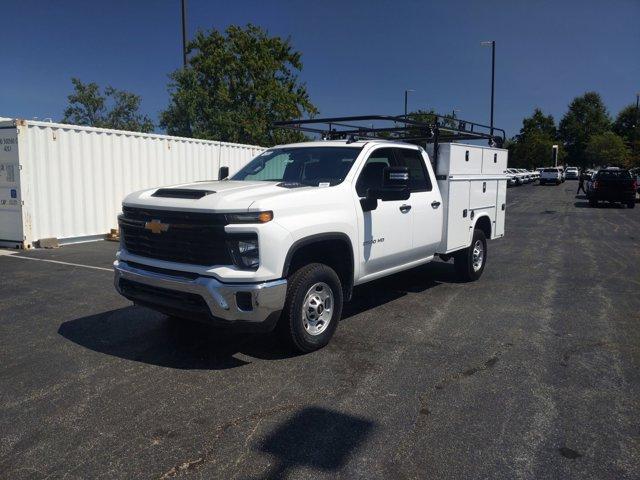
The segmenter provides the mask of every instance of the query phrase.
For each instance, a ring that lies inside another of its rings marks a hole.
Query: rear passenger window
[[[407,149],[396,149],[397,165],[400,166],[406,166],[409,170],[409,189],[412,191],[431,191],[432,187],[424,161],[420,151]]]

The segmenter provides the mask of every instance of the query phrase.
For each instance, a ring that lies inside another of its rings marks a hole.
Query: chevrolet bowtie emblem
[[[162,232],[166,232],[169,228],[170,225],[162,222],[158,220],[152,220],[148,222],[145,222],[145,224],[144,228],[150,231],[155,234],[159,234]]]

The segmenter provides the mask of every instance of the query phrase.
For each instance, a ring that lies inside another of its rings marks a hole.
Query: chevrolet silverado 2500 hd
[[[417,145],[374,139],[343,139],[284,145],[266,150],[229,179],[145,190],[127,195],[119,221],[121,246],[114,264],[116,290],[134,302],[180,318],[200,320],[216,325],[246,326],[267,331],[274,328],[298,351],[309,352],[327,344],[338,325],[344,302],[349,300],[354,286],[429,262],[437,256],[454,259],[454,266],[461,278],[468,281],[478,279],[486,266],[488,240],[504,236],[507,150],[452,143],[437,145],[438,163],[435,172],[426,151]]]

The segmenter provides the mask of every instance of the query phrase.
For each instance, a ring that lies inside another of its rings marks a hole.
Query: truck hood
[[[304,187],[290,188],[279,186],[281,182],[250,181],[240,181],[225,180],[221,181],[210,181],[176,185],[169,187],[156,188],[139,191],[128,195],[123,201],[123,205],[159,208],[173,210],[214,210],[218,212],[229,212],[249,209],[254,202],[265,199],[290,195],[294,192],[306,191],[318,188],[318,187]],[[202,196],[198,198],[181,198],[181,196],[188,197],[191,193],[195,197],[199,196],[198,190]],[[152,196],[164,193],[168,196]]]

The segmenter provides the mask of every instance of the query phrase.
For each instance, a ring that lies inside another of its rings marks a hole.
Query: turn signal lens
[[[273,211],[265,211],[263,212],[253,212],[231,213],[226,215],[227,221],[230,223],[267,223],[273,219]]]
[[[258,216],[258,220],[262,223],[266,223],[272,220],[273,218],[273,212],[271,211],[267,211],[265,212],[261,212]]]

